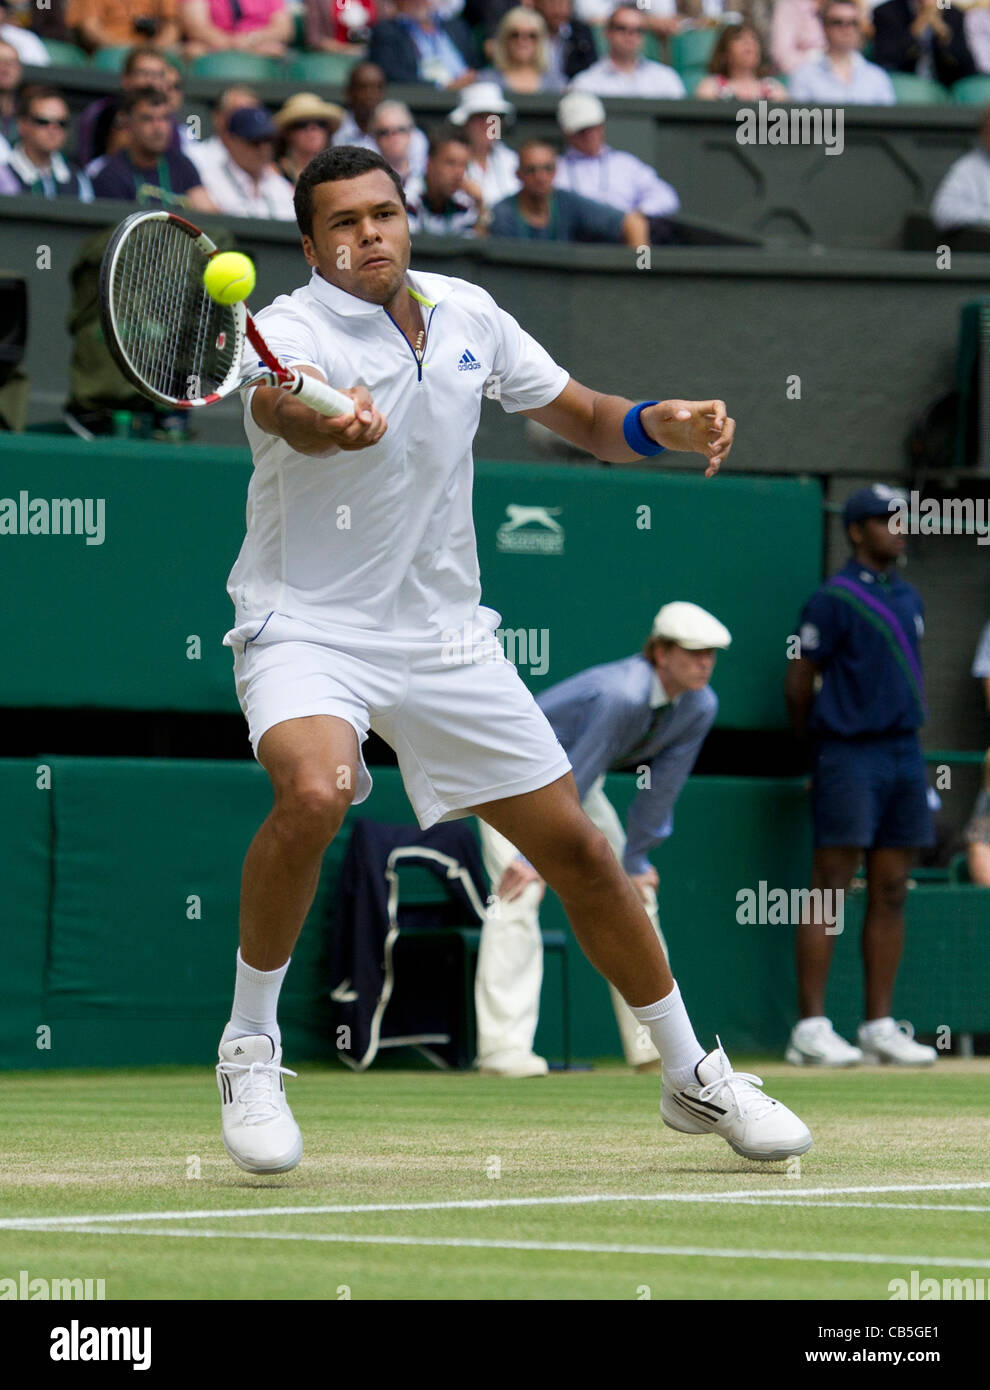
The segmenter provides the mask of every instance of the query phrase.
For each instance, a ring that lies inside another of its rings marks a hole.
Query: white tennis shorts
[[[407,794],[422,828],[465,815],[469,807],[543,788],[570,771],[570,764],[549,723],[494,636],[501,615],[480,607],[474,625],[438,640],[419,639],[382,646],[374,635],[353,633],[348,641],[281,613],[243,622],[226,635],[225,643],[233,648],[236,692],[246,719],[255,756],[264,733],[283,721],[314,715],[332,715],[350,722],[362,745],[371,729],[395,750]],[[361,753],[354,804],[364,801],[371,791],[372,780]]]

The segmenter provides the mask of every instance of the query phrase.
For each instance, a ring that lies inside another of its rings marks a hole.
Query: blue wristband
[[[632,407],[626,415],[623,422],[623,435],[628,446],[637,454],[644,457],[656,456],[666,451],[664,446],[660,445],[648,436],[641,423],[641,414],[646,408],[659,403],[655,401],[648,401]]]

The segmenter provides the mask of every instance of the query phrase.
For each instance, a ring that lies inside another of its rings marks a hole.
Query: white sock
[[[281,1037],[276,1015],[279,993],[291,960],[275,970],[266,972],[255,969],[244,961],[238,948],[236,960],[236,973],[234,998],[230,1020],[225,1029],[221,1041],[226,1042],[240,1037],[267,1034],[273,1039],[276,1048],[280,1045]]]
[[[892,1027],[897,1027],[892,1017],[888,1016],[884,1018],[867,1021],[862,1026],[862,1032],[865,1036],[870,1037],[876,1035],[881,1035],[890,1031]]]
[[[666,997],[648,1006],[629,1008],[634,1017],[648,1027],[653,1043],[662,1058],[663,1074],[678,1088],[697,1083],[694,1067],[706,1054],[695,1035],[676,981],[672,990]]]

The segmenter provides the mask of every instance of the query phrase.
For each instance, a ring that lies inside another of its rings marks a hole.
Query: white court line
[[[130,1230],[110,1226],[96,1227],[80,1233],[183,1238],[240,1239],[439,1248],[513,1250],[518,1251],[637,1255],[806,1262],[870,1264],[913,1268],[932,1267],[954,1269],[990,1269],[990,1259],[902,1254],[792,1251],[564,1242],[448,1237],[426,1237],[327,1233],[237,1232],[198,1228],[185,1230],[172,1227]]]
[[[474,1199],[412,1203],[386,1203],[264,1207],[37,1217],[0,1218],[0,1230],[26,1230],[114,1223],[125,1224],[148,1221],[172,1221],[271,1216],[368,1214],[394,1212],[473,1210],[615,1203],[742,1203],[792,1205],[799,1198],[921,1192],[983,1190],[990,1189],[990,1180],[952,1183],[908,1184],[799,1189],[788,1191],[766,1189],[702,1194],[585,1194],[565,1196]]]

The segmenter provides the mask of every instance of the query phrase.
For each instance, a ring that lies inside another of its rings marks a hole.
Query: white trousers
[[[503,1055],[532,1054],[538,1018],[543,969],[543,950],[539,924],[539,907],[544,891],[543,884],[531,884],[512,901],[493,900],[482,931],[475,987],[479,1064],[497,1064]],[[659,1059],[646,1026],[639,1024],[615,987],[609,986],[625,1057],[631,1066]],[[593,785],[581,805],[589,818],[604,835],[621,864],[626,838],[620,818],[605,795],[602,777]],[[519,853],[498,831],[481,821],[481,843],[485,868],[494,893],[506,869]],[[659,924],[656,894],[650,889],[645,909],[666,953],[666,945]]]

